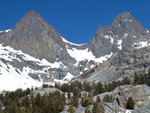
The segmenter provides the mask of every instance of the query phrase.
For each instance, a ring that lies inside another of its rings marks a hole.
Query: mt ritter
[[[126,12],[123,13],[114,18],[112,24],[103,27],[99,26],[96,32],[96,36],[92,39],[89,44],[75,44],[68,41],[50,24],[49,24],[38,14],[32,10],[26,13],[23,17],[12,29],[0,32],[0,87],[0,91],[7,90],[11,91],[20,88],[26,89],[28,87],[38,87],[44,84],[49,84],[53,85],[55,82],[64,83],[68,83],[72,78],[73,82],[75,80],[91,82],[101,82],[105,84],[110,83],[115,80],[121,80],[126,77],[133,79],[134,71],[141,72],[148,72],[150,60],[149,56],[150,54],[149,42],[150,40],[150,31],[144,28],[130,13]]]

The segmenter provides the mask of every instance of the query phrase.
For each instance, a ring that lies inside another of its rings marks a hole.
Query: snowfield
[[[18,70],[10,65],[8,63],[7,65],[3,63],[0,60],[0,92],[4,90],[9,91],[13,91],[17,89],[17,88],[28,89],[26,88],[36,87],[40,87],[42,84],[42,82],[36,81],[29,76],[28,77],[28,72],[27,70],[26,72],[24,68],[23,72],[20,72],[20,70]]]
[[[3,46],[3,44],[0,44],[0,59],[3,59],[6,61],[11,62],[13,62],[13,60],[18,60],[16,61],[22,62],[21,60],[29,61],[33,61],[34,62],[38,65],[40,66],[44,66],[46,67],[40,70],[35,70],[29,67],[23,67],[23,68],[22,72],[20,69],[14,67],[10,64],[8,63],[6,64],[4,63],[0,60],[0,92],[4,90],[9,91],[13,91],[19,88],[26,89],[26,88],[37,87],[41,87],[43,83],[42,79],[39,81],[34,79],[29,76],[29,73],[37,74],[37,77],[38,75],[40,79],[40,73],[42,73],[47,74],[47,70],[51,68],[57,68],[61,67],[68,68],[61,62],[57,62],[51,63],[44,59],[40,60],[33,57],[27,54],[26,54],[19,50],[15,50],[12,48],[8,46],[6,47]],[[47,84],[54,85],[56,81],[57,82],[61,83],[66,83],[66,81],[54,79],[54,82],[50,82]],[[70,76],[68,79],[66,76],[66,80],[70,80]],[[19,59],[20,57],[22,59]],[[19,58],[18,57],[19,55]]]
[[[88,50],[88,48],[83,50],[79,50],[75,48],[71,49],[67,48],[67,51],[71,57],[75,59],[77,62],[78,64],[78,62],[88,60],[88,61],[92,60],[96,62],[101,63],[104,61],[105,61],[112,56],[113,53],[109,54],[111,55],[106,55],[99,58],[96,58],[91,51]]]
[[[134,46],[137,46],[134,48],[138,49],[143,48],[149,46],[150,46],[150,43],[147,41],[140,41],[142,42],[134,43]]]

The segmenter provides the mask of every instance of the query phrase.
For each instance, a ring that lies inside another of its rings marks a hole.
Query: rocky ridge
[[[129,76],[133,74],[134,66],[139,69],[138,65],[142,66],[139,68],[143,69],[142,64],[149,58],[147,57],[143,59],[143,53],[140,53],[141,49],[145,50],[144,56],[147,55],[148,49],[142,48],[150,45],[149,42],[150,32],[143,27],[136,19],[132,17],[130,13],[125,12],[117,16],[114,20],[111,25],[106,26],[98,28],[95,38],[91,40],[90,44],[74,44],[66,40],[52,25],[47,23],[41,16],[32,10],[30,12],[26,13],[24,17],[17,23],[15,27],[9,30],[0,32],[0,37],[1,49],[2,51],[0,55],[1,61],[1,74],[4,75],[4,70],[11,73],[10,68],[3,68],[6,67],[11,67],[7,65],[9,65],[19,72],[18,76],[24,76],[23,71],[25,71],[27,76],[33,80],[37,81],[41,83],[62,82],[61,80],[65,80],[69,81],[73,77],[82,74],[81,76],[78,76],[80,80],[90,81],[94,81],[108,83],[114,80],[120,80],[126,76]],[[128,73],[126,74],[122,74],[125,69]],[[25,68],[30,68],[30,71],[26,71]],[[132,62],[136,60],[140,61],[142,62]],[[22,53],[17,52],[21,49]],[[127,68],[132,69],[130,70],[126,70]],[[135,56],[139,58],[134,59]],[[145,70],[149,69],[147,66]],[[13,51],[9,48],[13,48]],[[28,55],[31,57],[26,57]],[[11,61],[8,59],[11,58]],[[110,60],[106,59],[110,58]],[[103,61],[107,61],[103,63]],[[92,67],[97,66],[94,68]],[[134,54],[131,53],[134,52]]]

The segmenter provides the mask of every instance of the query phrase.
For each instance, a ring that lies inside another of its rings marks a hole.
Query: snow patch
[[[124,19],[121,21],[128,21],[128,19]]]
[[[6,30],[0,31],[0,33],[4,32],[8,32],[12,29],[8,29]]]
[[[112,56],[112,52],[110,55],[106,55],[99,58],[96,58],[91,51],[88,50],[88,47],[87,49],[79,50],[75,48],[69,49],[68,47],[67,50],[68,54],[69,53],[72,58],[73,58],[78,62],[88,60],[88,61],[92,60],[96,62],[101,63],[106,60],[110,57]]]
[[[63,78],[63,80],[68,82],[74,78],[74,76],[70,73],[68,71],[67,75]]]
[[[65,38],[61,37],[63,41],[64,42],[72,45],[79,46],[86,45],[84,44],[77,44],[67,41]]]
[[[134,47],[137,49],[143,48],[149,46],[150,46],[150,42],[149,44],[148,41],[140,41],[142,42],[134,43]]]
[[[127,33],[123,35],[125,36],[123,37],[127,37],[128,35],[128,33]]]
[[[115,39],[110,36],[110,41],[113,45],[114,40]]]
[[[132,22],[132,19],[130,19],[129,22]]]
[[[149,33],[150,31],[148,30],[146,30],[146,33]]]
[[[105,40],[106,39],[110,39],[110,41],[113,45],[114,40],[111,36],[110,34],[110,36],[106,35],[104,35]]]
[[[121,51],[122,47],[122,40],[118,40],[117,45],[118,45],[118,49],[120,49]]]
[[[110,37],[108,35],[104,35],[104,38],[108,39]]]
[[[136,38],[136,36],[133,36],[133,38]]]
[[[8,32],[12,29],[7,29],[9,30],[5,30],[5,32]]]
[[[108,32],[112,34],[114,32],[110,31]]]

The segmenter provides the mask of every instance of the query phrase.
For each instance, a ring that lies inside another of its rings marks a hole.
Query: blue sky
[[[0,30],[10,29],[10,28],[14,27],[17,22],[24,16],[24,14],[32,9],[36,12],[40,14],[47,22],[51,24],[67,39],[72,42],[77,43],[89,43],[90,39],[94,37],[96,33],[98,26],[105,26],[109,24],[113,21],[114,17],[121,13],[125,11],[129,12],[146,28],[150,28],[150,0],[0,0]]]

